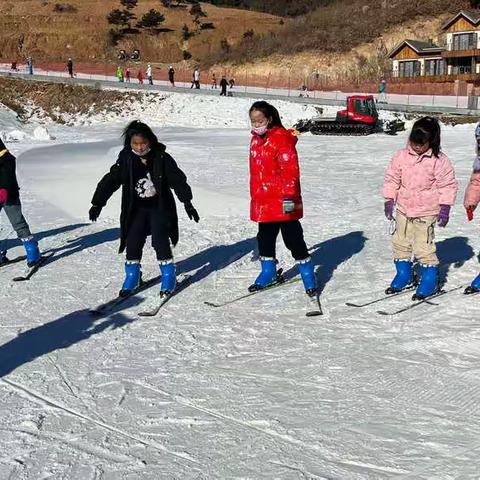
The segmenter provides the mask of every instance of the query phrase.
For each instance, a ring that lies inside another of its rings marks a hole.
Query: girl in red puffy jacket
[[[287,130],[283,127],[278,110],[265,101],[254,102],[250,110],[250,118],[253,130],[250,148],[250,181],[251,203],[251,220],[259,224],[257,239],[261,263],[261,272],[249,290],[254,291],[267,287],[283,280],[281,272],[277,272],[276,249],[276,240],[280,231],[287,247],[296,261],[307,295],[315,298],[317,290],[314,267],[304,240],[302,227],[299,221],[303,216],[303,207],[301,194],[299,164],[296,148],[297,138],[291,130]]]

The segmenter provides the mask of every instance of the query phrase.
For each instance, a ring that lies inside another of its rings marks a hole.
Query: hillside
[[[182,27],[186,24],[192,32],[196,29],[188,8],[164,8],[158,0],[141,0],[135,12],[139,18],[150,9],[156,9],[165,15],[166,19],[162,26],[163,32],[155,34],[144,33],[129,35],[114,48],[108,46],[107,33],[111,27],[106,20],[108,13],[119,6],[119,0],[67,0],[62,5],[70,5],[74,11],[55,11],[55,1],[24,0],[1,0],[0,5],[0,42],[2,46],[1,57],[5,60],[20,59],[32,56],[38,61],[61,61],[70,56],[79,62],[114,60],[118,49],[125,48],[131,51],[134,47],[140,49],[144,60],[166,63],[175,63],[183,60],[182,50],[186,50],[197,60],[205,60],[214,52],[220,49],[221,40],[226,39],[229,45],[234,45],[240,41],[245,31],[252,29],[263,33],[273,31],[279,27],[279,18],[268,14],[251,11],[223,8],[210,5],[202,5],[207,16],[201,20],[206,23],[213,23],[214,29],[202,30],[185,42],[182,38]]]
[[[309,83],[316,72],[320,73],[320,82],[336,83],[341,82],[376,81],[390,69],[385,53],[403,38],[434,39],[438,36],[442,22],[455,11],[472,6],[470,0],[313,0],[307,4],[303,2],[242,0],[212,0],[201,5],[205,15],[195,25],[193,16],[189,12],[192,5],[174,0],[167,9],[159,0],[140,0],[139,5],[134,11],[139,18],[152,7],[158,10],[167,18],[156,35],[147,33],[128,34],[113,48],[108,41],[109,24],[105,18],[111,10],[120,6],[118,0],[65,0],[71,11],[60,12],[53,1],[23,0],[3,0],[0,4],[0,37],[3,60],[22,59],[32,55],[37,63],[63,65],[66,58],[71,56],[83,69],[94,63],[116,64],[118,49],[140,48],[143,61],[155,62],[162,70],[157,71],[164,76],[165,66],[174,62],[178,71],[182,70],[182,77],[190,75],[190,69],[195,64],[200,65],[203,71],[224,72],[243,82],[276,85]],[[275,11],[282,5],[286,6],[281,12],[293,14],[291,7],[295,6],[310,10],[303,16],[281,17],[252,10],[257,9]],[[195,34],[186,39],[182,32],[185,24]],[[214,29],[199,29],[200,22],[213,25]]]
[[[430,21],[444,14],[452,14],[469,5],[468,0],[435,0],[416,2],[409,0],[398,0],[394,2],[383,0],[337,0],[329,5],[319,8],[307,15],[292,19],[287,19],[281,29],[273,34],[263,34],[259,32],[251,37],[242,40],[241,44],[231,49],[230,58],[241,60],[245,58],[263,58],[276,53],[290,54],[313,50],[327,52],[346,52],[357,46],[374,40],[393,29],[405,23],[419,20]],[[421,28],[415,34],[417,38],[425,38],[425,32]]]
[[[382,0],[336,0],[303,16],[285,20],[283,25],[273,33],[263,34],[259,33],[244,39],[231,49],[227,63],[222,54],[209,60],[218,67],[235,72],[237,76],[247,75],[251,78],[264,79],[271,84],[293,85],[297,86],[303,83],[316,87],[320,84],[338,88],[354,83],[370,81],[377,82],[380,77],[390,72],[391,67],[387,55],[388,51],[404,38],[432,39],[440,44],[444,41],[440,34],[442,24],[453,14],[464,8],[470,7],[470,0],[425,0],[421,1],[401,0],[392,1]]]
[[[210,3],[217,6],[222,6],[254,10],[270,13],[281,16],[296,16],[307,13],[319,7],[335,3],[336,0],[206,0],[206,3]]]
[[[222,62],[221,60],[212,68],[218,70],[226,70],[238,78],[256,79],[260,85],[262,81],[272,85],[290,85],[295,88],[302,84],[306,84],[311,88],[337,88],[350,87],[357,83],[374,82],[371,88],[376,91],[378,79],[382,76],[389,73],[391,68],[390,62],[385,54],[405,38],[420,38],[442,41],[437,37],[442,25],[452,14],[446,13],[430,19],[423,17],[394,26],[371,41],[357,44],[343,51],[330,51],[326,49],[308,49],[287,54],[281,53],[274,53],[256,57],[252,54],[248,63],[244,63],[240,61]],[[316,77],[317,72],[319,76],[318,81]]]

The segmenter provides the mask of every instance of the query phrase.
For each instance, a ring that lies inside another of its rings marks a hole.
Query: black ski
[[[381,297],[376,298],[371,301],[362,304],[358,304],[350,302],[346,302],[346,305],[350,307],[361,308],[368,306],[393,298],[403,295],[412,291],[415,287],[416,286],[411,286],[399,292],[392,294],[385,294]]]
[[[474,296],[480,294],[480,290],[475,290],[470,286],[469,286],[465,289],[464,294],[464,295],[468,297],[470,296]]]
[[[168,295],[161,297],[159,293],[157,300],[157,304],[149,310],[142,311],[138,313],[139,316],[144,317],[153,317],[157,315],[161,309],[168,301],[179,293],[187,287],[192,277],[191,275],[186,275],[179,281],[177,283],[175,291]]]
[[[459,286],[448,290],[441,290],[434,294],[421,300],[415,300],[409,305],[398,310],[389,312],[385,311],[377,311],[378,314],[386,316],[391,316],[400,314],[422,305],[427,304],[436,306],[439,304],[430,301],[439,297],[458,290],[464,288],[464,286]]]
[[[479,294],[480,294],[480,291],[475,291],[475,292],[463,294],[467,297],[473,297]]]
[[[54,255],[54,252],[50,252],[41,256],[39,260],[36,264],[31,267],[28,267],[28,268],[24,276],[20,276],[13,278],[14,283],[15,282],[21,282],[30,280],[35,273]]]
[[[18,263],[23,261],[26,260],[26,256],[25,255],[21,255],[14,258],[10,259],[7,258],[0,262],[0,268],[10,265]]]
[[[287,285],[298,282],[302,279],[298,277],[299,278],[295,278],[282,282],[276,283],[272,285],[256,291],[247,293],[231,299],[224,302],[218,303],[207,301],[203,302],[207,305],[216,308],[223,307],[232,304],[236,302],[250,297],[282,286]]]
[[[158,283],[162,276],[158,275],[142,283],[138,288],[134,290],[128,295],[124,297],[119,296],[107,302],[101,304],[94,308],[90,310],[90,313],[94,315],[99,315],[106,314],[132,297]]]

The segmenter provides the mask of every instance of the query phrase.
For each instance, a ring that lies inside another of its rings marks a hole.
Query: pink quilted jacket
[[[439,214],[440,205],[454,205],[458,186],[453,168],[447,156],[441,152],[439,157],[434,156],[431,149],[421,155],[417,154],[409,147],[399,150],[394,156],[385,174],[383,193],[384,199],[393,199],[396,203],[397,209],[409,218],[415,218]]]
[[[472,174],[470,181],[465,193],[464,204],[465,208],[472,206],[476,207],[480,201],[480,172],[477,171]]]

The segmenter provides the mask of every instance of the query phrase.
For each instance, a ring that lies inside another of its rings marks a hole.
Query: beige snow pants
[[[397,210],[396,219],[396,228],[392,237],[392,243],[394,258],[397,260],[410,260],[413,255],[419,263],[426,265],[438,265],[439,263],[436,253],[436,248],[434,232],[435,224],[437,220],[437,216],[429,216],[418,218],[408,218],[402,213]]]

